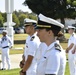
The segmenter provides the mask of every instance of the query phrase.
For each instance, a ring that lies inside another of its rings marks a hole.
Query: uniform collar
[[[37,32],[36,32],[31,36],[30,37],[36,36],[34,35],[37,35]]]
[[[74,31],[71,36],[74,36],[75,35]]]
[[[54,42],[48,46],[47,50],[49,50],[53,48],[56,42]]]

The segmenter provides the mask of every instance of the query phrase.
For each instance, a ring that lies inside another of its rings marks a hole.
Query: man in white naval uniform
[[[24,55],[25,59],[24,65],[20,73],[20,75],[36,75],[36,72],[37,62],[34,57],[35,57],[37,49],[38,49],[40,42],[39,37],[38,39],[37,33],[35,29],[36,23],[38,23],[34,20],[28,19],[26,17],[25,22],[25,29],[27,34],[29,35],[26,40],[25,47]]]
[[[76,54],[74,50],[76,45],[76,34],[74,32],[75,27],[71,26],[68,26],[68,32],[70,35],[70,37],[68,41],[68,46],[66,50],[66,53],[68,53],[68,59],[70,72],[70,75],[76,75]]]
[[[38,33],[37,34],[39,37],[41,42],[44,42],[42,46],[41,44],[41,48],[39,47],[42,51],[42,53],[40,52],[39,55],[41,53],[41,55],[40,55],[37,57],[38,54],[36,54],[37,59],[40,61],[38,61],[37,70],[37,75],[64,75],[66,62],[65,54],[63,50],[60,45],[60,44],[57,43],[55,38],[58,34],[62,27],[63,29],[64,25],[60,23],[55,20],[45,16],[41,14],[39,14],[38,19],[38,25],[36,27]],[[63,53],[63,57],[62,55]]]
[[[2,49],[1,48],[2,54],[2,70],[5,70],[6,68],[5,62],[6,63],[7,61],[8,69],[12,68],[11,67],[9,55],[9,50],[12,46],[13,45],[11,40],[9,36],[7,36],[7,30],[3,30],[3,34],[2,32],[3,37],[2,37],[0,42],[0,46]]]

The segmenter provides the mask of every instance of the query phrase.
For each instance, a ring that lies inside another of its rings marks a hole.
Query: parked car
[[[24,33],[24,29],[21,28],[20,31],[21,35],[22,34]]]
[[[19,27],[18,28],[14,28],[15,34],[17,34],[24,33],[24,29],[23,29]]]

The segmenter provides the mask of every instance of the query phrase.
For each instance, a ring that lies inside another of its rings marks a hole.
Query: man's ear
[[[54,35],[52,31],[53,30],[49,30],[48,32],[50,36],[53,35]]]
[[[49,30],[48,33],[51,34],[52,32],[53,31]]]

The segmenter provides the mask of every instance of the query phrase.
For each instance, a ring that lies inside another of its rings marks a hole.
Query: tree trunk
[[[58,38],[60,42],[67,42],[67,40],[64,35],[63,36],[62,36]],[[65,24],[65,22],[64,18],[60,18],[61,20],[61,22],[64,26],[64,28],[61,30],[63,33],[64,34]]]
[[[64,26],[64,27],[61,31],[64,33],[65,25],[65,21],[64,18],[60,18],[61,20],[61,22]]]

